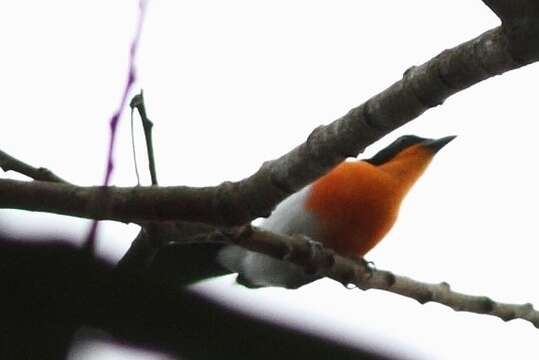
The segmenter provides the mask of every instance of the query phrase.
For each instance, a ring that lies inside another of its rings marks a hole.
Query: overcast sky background
[[[154,138],[159,180],[162,185],[215,185],[225,180],[238,180],[251,174],[266,160],[278,157],[306,139],[312,129],[339,117],[399,79],[407,67],[420,64],[444,50],[476,36],[498,24],[498,20],[481,1],[327,1],[152,0],[149,5],[139,51],[137,89],[143,87],[149,116],[155,123]],[[489,296],[498,301],[539,304],[537,251],[538,231],[537,99],[538,65],[532,65],[486,81],[456,95],[366,150],[366,157],[404,133],[435,137],[457,134],[458,138],[442,150],[404,202],[397,224],[383,242],[366,256],[379,267],[426,282],[448,281],[456,291]],[[83,2],[65,1],[13,1],[0,3],[0,96],[2,107],[1,149],[35,166],[46,166],[71,182],[92,186],[102,181],[108,138],[108,120],[119,100],[126,77],[128,51],[136,20],[137,2],[124,0]],[[539,331],[525,321],[504,322],[497,318],[453,311],[439,304],[422,304],[394,294],[377,291],[348,290],[327,279],[293,292],[281,289],[246,290],[234,284],[232,275],[196,286],[223,301],[279,321],[288,321],[342,340],[409,355],[410,359],[537,359]],[[1,210],[2,225],[21,234],[60,234],[83,240],[89,225],[88,221],[62,216]],[[128,110],[120,121],[113,184],[136,185],[131,155]],[[99,235],[100,254],[114,261],[120,258],[139,228],[106,222]],[[123,354],[102,344],[85,347],[76,359],[118,359]],[[131,359],[148,358],[140,352],[130,353]],[[143,154],[143,138],[138,132],[139,154]],[[10,173],[1,177],[24,178]],[[146,170],[143,160],[138,168]]]

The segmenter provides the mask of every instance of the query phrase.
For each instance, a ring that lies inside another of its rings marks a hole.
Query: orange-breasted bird
[[[412,135],[407,135],[399,138],[369,159],[343,162],[324,176],[283,200],[260,227],[280,234],[291,235],[303,235],[314,241],[318,242],[344,256],[362,257],[384,237],[396,221],[400,205],[404,197],[428,166],[435,154],[456,136],[450,136],[438,139],[427,139]],[[251,287],[275,286],[295,288],[315,280],[317,276],[308,274],[299,266],[234,246],[227,246],[218,253],[218,261],[230,271],[239,273],[238,282]]]

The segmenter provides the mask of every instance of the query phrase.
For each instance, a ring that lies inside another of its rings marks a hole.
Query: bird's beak
[[[431,150],[434,153],[436,153],[455,138],[456,138],[456,135],[452,135],[454,136],[449,136],[438,139],[434,139],[426,141],[424,145],[424,146]]]

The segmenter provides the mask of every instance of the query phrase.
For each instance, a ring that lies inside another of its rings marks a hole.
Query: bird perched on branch
[[[456,136],[450,136],[438,139],[427,139],[412,135],[407,135],[399,138],[371,158],[358,161],[346,161],[337,166],[324,176],[282,201],[260,227],[279,234],[288,235],[302,235],[331,249],[344,256],[362,257],[382,239],[395,223],[401,202],[407,193],[426,169],[435,154]],[[291,288],[296,288],[319,278],[316,274],[308,274],[299,266],[235,246],[227,246],[218,253],[218,261],[230,271],[239,273],[237,281],[250,287],[277,286]]]

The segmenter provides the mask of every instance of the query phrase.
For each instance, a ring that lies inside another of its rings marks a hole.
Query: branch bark
[[[502,32],[507,37],[508,43],[508,50],[514,60],[523,65],[530,63],[536,60],[539,55],[539,47],[532,44],[537,43],[537,35],[539,31],[539,3],[533,0],[515,0],[511,1],[499,0],[482,0],[502,21]]]
[[[322,175],[348,156],[355,156],[368,145],[432,107],[439,105],[451,95],[485,79],[539,60],[539,6],[532,0],[509,2],[498,0],[484,0],[486,4],[501,18],[502,25],[454,48],[445,51],[420,66],[408,68],[402,79],[329,125],[317,128],[309,136],[307,141],[280,158],[267,162],[254,175],[238,182],[226,182],[216,187],[197,188],[185,187],[146,187],[126,188],[104,187],[80,187],[41,173],[38,169],[19,165],[19,172],[28,174],[37,181],[29,182],[0,179],[0,207],[50,212],[81,217],[129,222],[138,222],[178,220],[205,222],[217,225],[230,226],[245,224],[254,218],[267,215],[278,202]],[[243,226],[239,228],[215,231],[206,236],[214,240],[236,243],[249,249],[292,262],[345,284],[354,284],[363,289],[373,288],[386,290],[416,299],[421,303],[436,301],[457,310],[494,315],[506,321],[515,318],[522,318],[539,327],[539,314],[531,304],[520,305],[499,303],[485,297],[467,295],[452,291],[447,283],[426,284],[385,271],[375,270],[371,272],[360,262],[339,256],[324,248],[314,255],[303,239],[280,236]],[[0,165],[5,169],[14,169],[13,162],[5,162]]]
[[[32,179],[42,181],[64,183],[68,183],[67,181],[58,176],[48,169],[42,167],[38,168],[32,166],[20,160],[13,157],[5,152],[0,150],[0,167],[4,172],[13,171],[29,177]]]
[[[517,14],[508,17],[503,26],[488,31],[476,38],[443,52],[422,65],[409,68],[404,74],[403,78],[332,123],[315,129],[309,136],[307,141],[280,158],[267,162],[253,175],[238,182],[225,182],[219,186],[202,188],[182,187],[149,188],[79,187],[72,185],[35,182],[31,184],[10,180],[0,180],[0,207],[50,212],[89,218],[133,222],[175,220],[195,221],[227,226],[241,225],[261,216],[267,216],[277,203],[325,173],[348,156],[355,156],[367,146],[393,130],[415,118],[428,109],[441,103],[448,97],[480,81],[538,60],[539,56],[539,42],[535,41],[539,34],[536,17],[520,18]],[[507,10],[500,1],[489,1],[488,4],[500,14]]]
[[[539,312],[533,308],[533,304],[511,304],[496,302],[485,296],[474,296],[452,291],[448,283],[431,284],[425,283],[387,271],[371,269],[362,261],[343,257],[326,248],[320,248],[313,252],[313,247],[302,237],[283,236],[247,225],[239,227],[220,229],[205,224],[187,223],[160,223],[155,225],[159,235],[159,244],[172,244],[161,249],[161,254],[151,267],[152,274],[159,279],[175,286],[185,285],[206,278],[227,273],[213,262],[216,247],[211,244],[230,243],[241,246],[249,250],[259,252],[280,260],[289,261],[302,267],[311,274],[317,274],[319,278],[327,277],[339,282],[346,286],[352,284],[363,290],[372,289],[379,289],[415,299],[422,304],[432,302],[443,304],[457,311],[464,311],[495,316],[507,321],[518,318],[531,322],[535,327],[539,328]],[[42,177],[44,173],[53,182],[61,182],[61,178],[44,168],[36,168],[0,151],[0,165],[4,170],[11,169],[30,177]],[[129,274],[143,275],[147,269],[150,258],[144,256],[140,258],[122,260],[116,269],[122,272],[127,268]],[[134,242],[141,246],[149,246],[148,240],[136,243],[138,238],[146,236],[142,230]],[[154,253],[158,250],[153,247],[143,250],[143,253]]]
[[[356,260],[341,256],[329,249],[321,248],[313,253],[312,247],[303,238],[278,235],[264,230],[246,226],[237,228],[232,231],[216,231],[208,234],[206,240],[227,241],[257,252],[263,253],[274,258],[292,262],[302,267],[310,274],[317,274],[320,278],[327,277],[339,282],[346,286],[354,285],[363,290],[376,289],[387,291],[417,300],[421,304],[435,302],[445,305],[456,311],[463,311],[494,316],[506,321],[517,319],[527,320],[539,329],[539,313],[530,303],[520,304],[513,304],[497,302],[486,296],[477,296],[465,294],[451,290],[450,285],[445,282],[437,283],[425,283],[403,276],[397,275],[389,271],[375,269],[368,267],[363,259]]]

